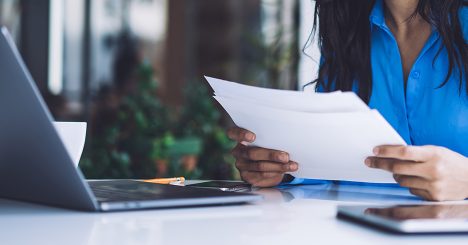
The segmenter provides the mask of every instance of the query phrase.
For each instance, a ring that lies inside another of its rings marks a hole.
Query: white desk
[[[366,187],[322,185],[288,189],[281,192],[276,189],[261,189],[266,201],[253,205],[196,208],[110,213],[89,213],[65,210],[0,199],[0,244],[93,244],[97,245],[112,244],[136,244],[140,245],[175,244],[278,244],[282,245],[305,244],[360,244],[397,245],[408,244],[412,245],[423,244],[468,244],[468,235],[420,236],[397,236],[335,219],[335,208],[337,203],[380,203],[403,202],[422,202],[416,198],[410,196],[406,191],[389,188],[378,189]]]

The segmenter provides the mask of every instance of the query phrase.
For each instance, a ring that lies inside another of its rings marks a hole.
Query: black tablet
[[[353,221],[372,226],[376,228],[382,228],[393,232],[413,234],[420,233],[468,233],[468,204],[444,204],[439,204],[402,205],[390,206],[338,206],[338,210],[337,217]]]

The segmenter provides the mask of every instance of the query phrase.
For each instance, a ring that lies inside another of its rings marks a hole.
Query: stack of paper
[[[372,110],[352,92],[317,93],[315,94],[296,91],[287,91],[254,87],[209,77],[205,77],[215,92],[215,98],[227,112],[238,127],[248,129],[256,134],[256,139],[253,145],[266,148],[281,150],[289,153],[291,160],[299,163],[299,170],[292,175],[303,178],[383,183],[395,183],[394,179],[390,173],[380,170],[367,168],[364,164],[365,158],[372,155],[372,150],[375,146],[387,144],[392,145],[405,145],[405,142],[377,110]]]

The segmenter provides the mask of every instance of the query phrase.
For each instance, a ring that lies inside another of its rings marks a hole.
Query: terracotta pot
[[[166,159],[159,159],[155,160],[155,167],[157,172],[156,175],[157,178],[164,177],[166,177],[168,173],[169,167],[169,161]]]
[[[181,165],[186,172],[192,172],[196,169],[198,162],[198,156],[196,155],[185,155],[181,157]]]

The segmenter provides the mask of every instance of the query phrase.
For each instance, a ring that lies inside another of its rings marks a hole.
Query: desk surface
[[[312,186],[292,187],[277,189],[263,189],[258,192],[265,196],[265,201],[252,205],[196,208],[108,213],[88,213],[59,209],[0,199],[0,236],[2,244],[114,244],[137,244],[141,245],[172,244],[290,244],[392,244],[425,244],[467,244],[468,235],[420,236],[400,236],[358,226],[335,218],[337,204],[388,203],[418,203],[423,202],[411,195],[405,189],[326,184]]]

